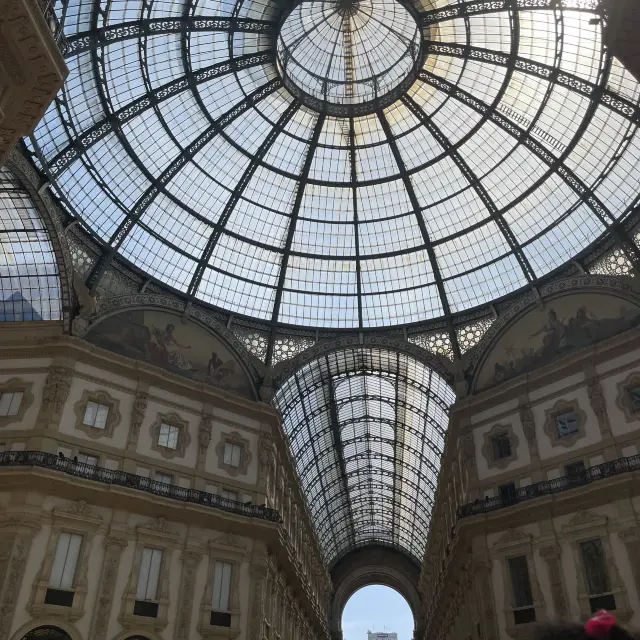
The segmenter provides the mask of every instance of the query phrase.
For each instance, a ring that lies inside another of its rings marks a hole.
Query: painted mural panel
[[[481,370],[476,387],[480,389],[495,385],[548,364],[555,358],[610,337],[640,324],[640,308],[630,301],[610,295],[595,293],[588,293],[563,296],[545,304],[545,308],[530,311],[512,325],[498,340]]]
[[[250,398],[254,397],[249,380],[238,360],[221,340],[192,322],[183,323],[179,317],[162,311],[152,310],[133,310],[110,316],[91,328],[87,338],[93,344],[131,358],[147,362],[173,372]]]

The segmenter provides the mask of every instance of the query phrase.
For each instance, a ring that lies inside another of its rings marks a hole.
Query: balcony
[[[640,454],[629,457],[624,457],[589,468],[577,473],[551,480],[544,481],[524,487],[518,488],[503,495],[476,501],[461,506],[456,510],[458,519],[486,513],[507,507],[540,497],[563,492],[580,486],[584,486],[603,479],[635,471],[640,471]]]
[[[280,514],[275,510],[259,505],[247,504],[205,492],[160,482],[138,475],[117,470],[111,470],[75,461],[71,459],[49,453],[29,451],[0,453],[0,468],[5,467],[38,467],[101,483],[134,489],[166,498],[209,507],[248,517],[281,523]]]

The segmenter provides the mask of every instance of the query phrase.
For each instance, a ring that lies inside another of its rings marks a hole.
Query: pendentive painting
[[[624,299],[604,294],[590,293],[563,296],[547,303],[544,309],[532,310],[512,325],[498,341],[481,370],[476,388],[480,389],[497,384],[550,363],[553,359],[570,352],[595,343],[627,330],[640,324],[640,308]]]
[[[223,342],[201,327],[191,322],[182,323],[179,317],[165,312],[152,310],[134,310],[110,316],[91,328],[87,339],[95,345],[134,359],[145,361],[173,372],[253,399],[250,381],[239,362]]]

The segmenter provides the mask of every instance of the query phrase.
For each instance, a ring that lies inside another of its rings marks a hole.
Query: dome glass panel
[[[31,138],[39,162],[63,204],[105,248],[91,279],[114,255],[185,295],[233,313],[276,324],[353,329],[416,323],[458,314],[532,286],[574,258],[587,255],[594,242],[623,227],[638,199],[640,154],[638,84],[609,53],[602,40],[603,13],[596,0],[519,0],[494,2],[437,0],[307,0],[303,2],[190,0],[63,0],[60,8],[66,39],[67,82]]]

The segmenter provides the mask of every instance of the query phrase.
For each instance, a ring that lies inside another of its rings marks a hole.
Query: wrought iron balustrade
[[[640,471],[640,454],[617,459],[594,466],[577,473],[515,489],[506,496],[498,496],[462,505],[457,509],[457,518],[459,519],[492,511],[506,507],[539,497],[550,495],[572,489],[579,486],[583,486],[602,479],[634,471]]]
[[[282,521],[278,511],[261,505],[246,504],[202,491],[159,482],[149,478],[118,470],[112,470],[79,462],[73,459],[49,453],[32,451],[0,452],[0,467],[37,467],[54,470],[69,475],[106,484],[135,489],[156,495],[181,501],[210,507],[241,515],[279,523]]]

